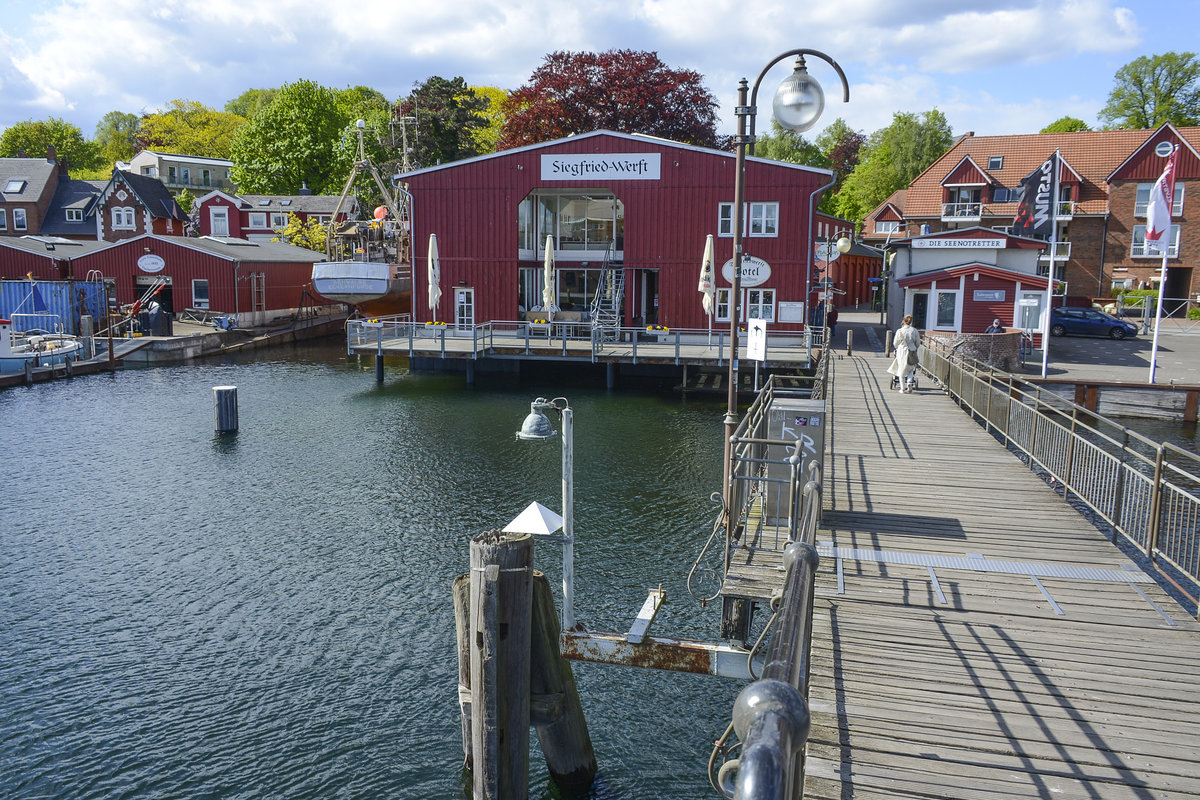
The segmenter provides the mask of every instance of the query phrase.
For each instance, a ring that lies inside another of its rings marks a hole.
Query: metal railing
[[[979,202],[954,202],[954,203],[942,203],[942,219],[965,218],[980,218],[982,214],[982,210],[983,204]]]
[[[1156,574],[1194,604],[1200,603],[1200,457],[1169,443],[1156,442],[1070,401],[1006,373],[997,373],[986,365],[958,355],[938,339],[929,338],[920,350],[921,366],[944,386],[947,392],[982,425],[1063,490],[1064,499],[1079,502],[1123,540],[1140,551]]]
[[[725,762],[711,780],[722,796],[739,800],[781,800],[802,796],[805,770],[805,749],[811,721],[808,705],[812,619],[818,557],[816,536],[821,510],[822,453],[803,467],[797,455],[785,459],[790,474],[782,481],[787,491],[787,542],[779,543],[786,575],[781,589],[771,599],[772,616],[763,633],[773,630],[761,677],[741,691],[734,705],[731,727],[742,747],[739,757]],[[735,518],[744,522],[753,516],[751,509],[764,504],[763,483],[773,461],[767,458],[768,450],[788,442],[769,439],[769,412],[775,400],[797,395],[824,402],[826,430],[832,423],[832,405],[826,395],[829,358],[823,355],[818,363],[809,392],[784,391],[770,379],[746,414],[735,436],[733,481]],[[732,547],[736,539],[749,533],[732,525],[726,545]]]

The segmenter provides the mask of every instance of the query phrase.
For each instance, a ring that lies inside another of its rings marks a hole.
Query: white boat
[[[355,306],[362,315],[370,317],[412,315],[412,255],[410,220],[411,196],[402,189],[392,190],[381,178],[375,166],[366,155],[363,146],[364,121],[358,120],[359,154],[327,228],[326,261],[314,264],[312,276],[313,289],[318,295],[331,301]],[[385,203],[375,209],[374,219],[350,221],[338,228],[338,219],[357,179],[363,171],[370,171]]]
[[[14,320],[0,319],[0,373],[23,372],[27,363],[35,367],[61,364],[69,360],[76,360],[82,357],[83,343],[79,338],[68,334],[40,329],[18,330]],[[42,318],[46,315],[35,315]]]

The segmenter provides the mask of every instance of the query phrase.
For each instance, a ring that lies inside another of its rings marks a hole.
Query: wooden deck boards
[[[813,715],[805,796],[814,800],[856,798],[1195,798],[1200,790],[1200,625],[1155,585],[1040,577],[1041,588],[1030,576],[937,567],[935,585],[926,566],[843,559],[839,594],[836,558],[822,558],[814,620],[811,691]],[[888,391],[887,359],[869,354],[837,360],[834,366],[834,420],[828,445],[823,528],[818,537],[836,547],[953,557],[979,554],[991,559],[1121,571],[1129,562],[1114,546],[928,381],[913,395]]]

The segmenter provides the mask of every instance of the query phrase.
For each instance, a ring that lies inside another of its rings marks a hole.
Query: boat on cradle
[[[363,145],[364,122],[357,122],[358,156],[331,218],[326,237],[326,261],[313,265],[312,281],[315,292],[328,300],[354,306],[361,315],[370,317],[412,315],[412,297],[411,194],[400,188],[393,190],[382,180],[376,167],[365,153]],[[384,199],[370,220],[353,220],[338,227],[338,221],[358,177],[368,171]]]
[[[23,372],[27,363],[35,367],[62,364],[69,360],[77,360],[83,356],[83,342],[77,337],[57,331],[51,331],[39,328],[20,329],[20,318],[27,316],[46,317],[46,315],[14,315],[14,320],[0,319],[0,373]]]

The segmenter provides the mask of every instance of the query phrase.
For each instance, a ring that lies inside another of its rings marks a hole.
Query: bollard
[[[238,413],[237,386],[219,386],[213,388],[214,418],[214,427],[217,432],[232,432],[238,430]]]
[[[853,343],[854,331],[851,329],[847,329],[847,356],[853,355]]]
[[[384,379],[384,356],[380,353],[375,354],[375,379],[377,383],[383,383]]]

